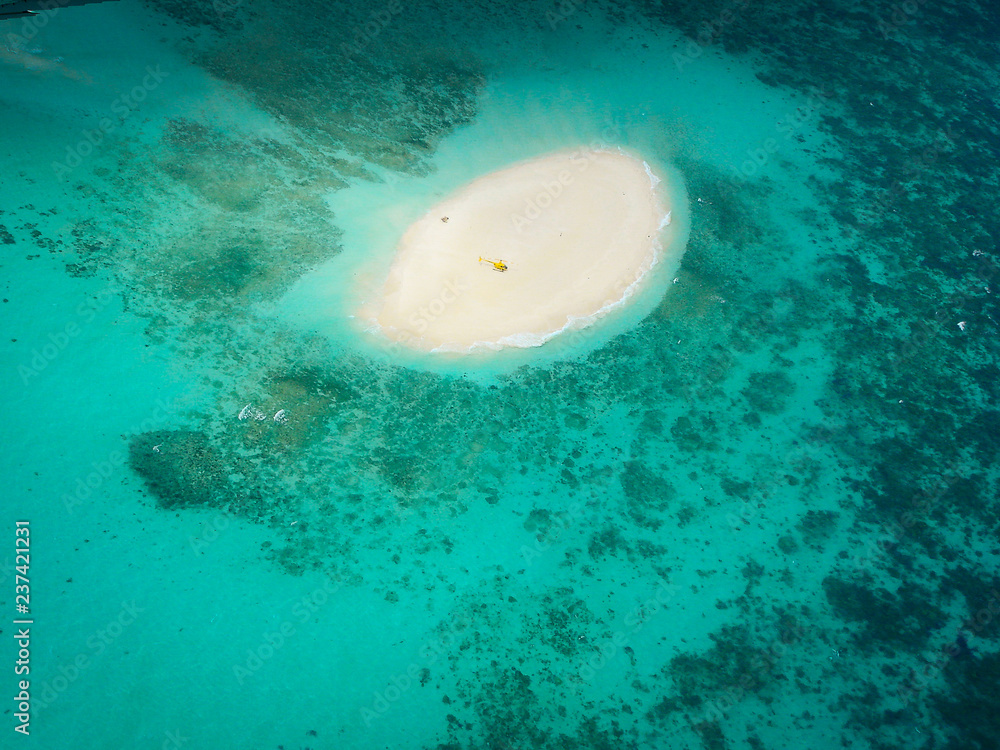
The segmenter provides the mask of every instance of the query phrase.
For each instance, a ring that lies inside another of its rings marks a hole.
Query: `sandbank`
[[[366,302],[359,316],[383,335],[419,350],[455,352],[536,346],[565,330],[588,325],[627,301],[652,267],[667,253],[679,257],[684,239],[671,244],[671,211],[661,182],[642,159],[619,151],[581,149],[546,155],[478,178],[434,206],[403,233],[381,293]],[[496,270],[500,261],[507,270]]]

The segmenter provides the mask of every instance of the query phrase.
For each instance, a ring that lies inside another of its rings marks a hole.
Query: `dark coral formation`
[[[164,430],[140,434],[134,437],[129,446],[129,463],[133,470],[142,477],[160,507],[168,509],[212,505],[225,505],[230,499],[228,472],[221,453],[202,432],[190,430]]]
[[[143,433],[131,438],[130,463],[162,509],[214,507],[275,528],[265,554],[292,575],[323,571],[376,587],[382,600],[400,606],[429,588],[443,587],[457,598],[451,617],[469,616],[448,658],[422,671],[419,685],[451,700],[441,748],[666,746],[679,736],[703,747],[768,746],[746,717],[772,715],[799,700],[881,746],[991,747],[1000,733],[987,706],[996,677],[997,618],[989,617],[996,555],[1000,373],[995,360],[997,183],[992,155],[1000,148],[992,72],[998,16],[994,6],[918,4],[900,20],[879,6],[660,1],[589,4],[556,25],[562,40],[589,14],[631,26],[641,12],[646,33],[686,33],[692,61],[711,48],[754,55],[761,81],[807,101],[789,148],[815,127],[836,147],[811,153],[823,168],[806,174],[778,157],[757,175],[738,174],[686,153],[678,159],[696,203],[682,280],[642,323],[586,355],[485,380],[427,373],[346,353],[342,348],[256,317],[254,305],[277,298],[302,272],[338,254],[342,238],[322,197],[350,183],[425,174],[439,142],[474,117],[490,65],[450,39],[475,24],[475,14],[438,7],[394,15],[378,35],[359,36],[372,11],[363,5],[231,3],[212,8],[152,0],[152,5],[209,36],[193,58],[298,134],[283,141],[182,118],[169,121],[149,155],[121,154],[121,171],[74,172],[74,191],[97,201],[140,188],[150,206],[181,193],[192,207],[188,219],[158,225],[138,208],[122,218],[136,242],[116,243],[109,228],[84,222],[63,240],[4,215],[0,243],[68,253],[65,269],[82,280],[119,274],[114,297],[148,319],[148,337],[210,367],[196,375],[216,405],[196,427]],[[460,523],[483,512],[522,531],[524,545],[496,578],[454,566],[469,544]],[[693,612],[703,640],[672,655],[641,642],[647,627],[669,632],[667,613]],[[545,30],[545,7],[490,9],[490,24]],[[641,587],[680,572],[690,581],[653,608]],[[788,170],[810,196],[791,209],[779,175]],[[303,39],[301,15],[327,19],[335,11],[338,23],[315,23]],[[925,741],[917,739],[914,716],[934,716]],[[815,716],[802,714],[785,723],[811,727]],[[421,37],[435,11],[440,27]],[[914,678],[913,664],[936,666]]]

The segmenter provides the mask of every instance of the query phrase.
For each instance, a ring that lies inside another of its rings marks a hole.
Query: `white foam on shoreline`
[[[568,316],[566,323],[562,327],[543,333],[525,332],[512,334],[493,342],[487,341],[478,341],[466,348],[442,346],[434,348],[431,352],[468,353],[487,351],[497,352],[509,347],[525,349],[539,347],[562,334],[583,329],[595,323],[616,310],[625,306],[642,285],[646,278],[659,261],[659,242],[654,248],[654,255],[648,266],[623,292],[620,298],[606,302],[603,306],[590,315],[584,316]]]
[[[480,178],[429,210],[405,232],[383,292],[384,298],[360,313],[369,334],[386,337],[414,349],[435,354],[467,354],[539,347],[561,334],[586,328],[628,304],[646,283],[651,272],[662,262],[664,230],[671,232],[667,243],[677,264],[686,242],[686,229],[670,228],[675,208],[686,208],[686,197],[678,177],[671,181],[669,200],[659,188],[663,182],[648,163],[617,147],[564,152],[539,158]],[[470,273],[465,255],[469,247],[489,246],[491,240],[496,248],[507,249],[533,275],[519,278],[504,291],[488,276],[466,275],[459,284],[473,284],[473,292],[456,304],[426,319],[415,312],[437,301],[430,292],[441,289],[442,279]],[[540,219],[545,232],[533,226],[524,235],[510,231],[502,211],[528,200],[556,173],[567,176],[566,191],[580,204],[563,202]],[[639,163],[648,179],[650,195],[620,198],[614,180],[620,180],[623,191],[636,190],[631,164]],[[607,278],[606,298],[584,314],[577,312],[600,288]],[[567,226],[580,233],[571,245],[554,232]],[[527,330],[503,331],[498,321],[523,321]],[[477,320],[489,316],[487,338],[476,334]],[[422,335],[448,315],[452,317],[430,335]],[[552,298],[543,292],[546,278],[551,278]],[[561,298],[570,307],[560,316],[557,304]],[[579,288],[582,296],[574,302],[568,291]],[[589,159],[579,171],[570,173],[570,165],[578,165]],[[653,215],[643,214],[643,205],[658,211]],[[451,212],[450,225],[437,215]],[[526,312],[539,308],[534,319]],[[529,193],[516,193],[519,185]],[[476,194],[480,182],[485,192]]]

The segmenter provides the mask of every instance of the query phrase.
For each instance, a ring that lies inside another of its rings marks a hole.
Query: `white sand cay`
[[[565,329],[586,326],[630,297],[643,277],[665,252],[678,261],[687,237],[671,237],[670,212],[660,182],[641,159],[615,151],[578,150],[545,156],[479,178],[437,205],[407,229],[400,242],[380,298],[368,302],[359,316],[374,323],[384,335],[417,349],[451,351],[537,346]],[[503,273],[481,257],[506,264]]]

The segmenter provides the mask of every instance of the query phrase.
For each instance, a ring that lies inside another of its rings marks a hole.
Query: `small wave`
[[[643,161],[644,168],[647,174],[650,179],[650,184],[651,188],[655,189],[657,185],[661,182],[661,179],[654,174],[648,162]]]

